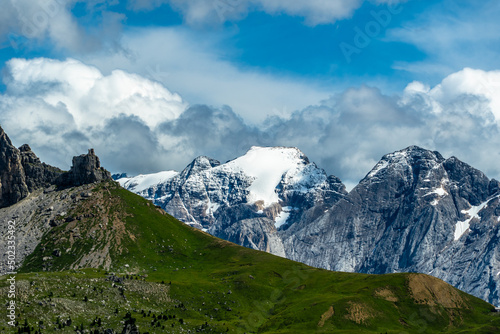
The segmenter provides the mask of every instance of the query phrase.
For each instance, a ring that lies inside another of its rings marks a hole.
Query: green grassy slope
[[[265,253],[244,248],[216,238],[185,225],[166,214],[147,201],[110,182],[96,187],[92,195],[50,232],[46,234],[34,253],[27,259],[16,278],[18,323],[45,333],[74,333],[82,327],[86,333],[103,333],[107,328],[119,333],[132,323],[139,328],[140,333],[184,333],[188,332],[223,333],[383,333],[492,333],[500,331],[500,317],[492,311],[493,307],[481,300],[466,294],[432,277],[417,274],[371,275],[328,272]],[[8,283],[5,276],[0,281],[1,303],[5,305]],[[11,328],[3,322],[0,326],[1,333],[17,333],[18,329]]]

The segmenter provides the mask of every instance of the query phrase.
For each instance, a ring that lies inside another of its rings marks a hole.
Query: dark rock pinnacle
[[[78,186],[112,179],[111,174],[100,165],[100,160],[95,154],[94,149],[89,149],[89,153],[85,155],[75,156],[73,159],[73,164],[69,172],[61,174],[59,178],[56,180],[56,184],[62,186]]]

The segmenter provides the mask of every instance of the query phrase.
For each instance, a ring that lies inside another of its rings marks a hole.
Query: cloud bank
[[[500,135],[500,104],[499,95],[500,71],[485,71],[466,68],[443,79],[441,83],[433,87],[420,82],[410,83],[400,95],[389,96],[372,87],[363,86],[346,90],[316,104],[294,112],[287,117],[273,116],[258,124],[250,125],[229,106],[215,107],[200,105],[189,106],[177,95],[158,83],[120,70],[105,76],[95,68],[74,60],[58,61],[43,58],[32,60],[15,59],[9,62],[4,80],[8,90],[0,98],[0,123],[18,146],[28,142],[43,160],[67,168],[72,156],[85,152],[87,148],[94,147],[107,168],[115,172],[122,171],[134,174],[182,168],[198,155],[206,155],[224,161],[240,156],[253,145],[274,146],[297,146],[321,167],[352,185],[365,176],[382,155],[414,144],[439,151],[446,156],[454,155],[493,177],[500,178]]]
[[[5,94],[0,96],[0,121],[6,131],[13,134],[13,138],[24,143],[29,143],[43,154],[47,160],[58,165],[65,166],[71,161],[70,157],[78,152],[83,152],[92,145],[101,151],[111,152],[109,158],[118,150],[125,156],[130,149],[140,151],[149,147],[153,149],[158,144],[148,133],[156,124],[178,118],[188,106],[179,95],[172,93],[160,84],[136,75],[117,70],[108,75],[104,75],[97,69],[72,59],[61,61],[43,58],[33,60],[13,59],[7,63],[4,81],[7,88]],[[132,157],[130,164],[138,164]],[[144,158],[151,163],[153,158]],[[132,165],[126,168],[138,169]],[[147,164],[143,163],[142,168],[146,168]]]

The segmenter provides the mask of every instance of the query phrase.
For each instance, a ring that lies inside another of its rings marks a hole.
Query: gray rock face
[[[90,149],[87,154],[73,157],[73,163],[69,172],[61,174],[55,182],[57,185],[70,187],[73,186],[78,186],[112,179],[111,174],[100,166],[100,160],[95,154],[94,150]]]
[[[500,204],[497,181],[488,179],[484,174],[453,157],[445,160],[440,154],[415,147],[410,148],[384,156],[371,172],[344,198],[314,221],[305,220],[291,227],[283,238],[287,257],[314,266],[333,270],[381,274],[395,272],[418,272],[431,274],[492,303],[499,304],[498,289],[500,267],[499,246]]]
[[[29,194],[29,190],[26,183],[26,179],[21,161],[21,153],[12,144],[9,138],[2,128],[0,128],[0,207],[6,207],[18,202]]]
[[[224,228],[217,225],[214,225],[208,232],[221,238],[243,246],[249,248],[262,250],[285,258],[285,252],[281,238],[275,226],[275,222],[268,218],[254,218],[252,219],[246,219],[238,220],[234,223]]]
[[[123,178],[118,180],[124,187],[149,199],[183,222],[205,230],[218,237],[252,248],[270,252],[277,255],[285,256],[281,238],[283,231],[306,217],[317,217],[319,210],[310,210],[314,207],[331,205],[346,195],[345,187],[337,177],[329,176],[314,164],[298,149],[278,147],[272,148],[253,147],[246,155],[223,164],[207,157],[198,157],[180,173],[172,173],[164,180],[166,174],[144,175],[133,178]]]
[[[21,161],[26,179],[26,182],[29,192],[35,191],[36,189],[49,187],[50,185],[54,184],[55,180],[64,172],[58,168],[51,166],[41,162],[40,160],[31,149],[29,145],[25,144],[20,147],[19,150],[21,158]]]

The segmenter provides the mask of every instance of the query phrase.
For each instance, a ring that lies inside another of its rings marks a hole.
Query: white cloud
[[[500,155],[500,107],[497,100],[499,95],[499,72],[475,70],[466,68],[445,78],[442,82],[434,87],[418,82],[411,83],[400,96],[386,96],[376,89],[368,87],[350,89],[322,103],[297,112],[288,120],[274,119],[266,134],[271,136],[273,145],[293,145],[299,147],[322,167],[335,174],[352,185],[361,179],[384,154],[398,150],[410,145],[419,145],[425,148],[439,151],[445,156],[453,155],[479,169],[491,177],[500,178],[500,169],[498,162]]]
[[[180,28],[158,28],[156,29],[138,29],[127,33],[121,42],[130,51],[128,55],[121,54],[92,56],[86,57],[86,62],[94,65],[106,73],[118,67],[133,73],[137,73],[162,83],[171,90],[179,93],[192,104],[206,104],[216,106],[229,105],[248,122],[255,123],[261,122],[270,115],[286,116],[295,110],[304,108],[331,95],[331,87],[322,86],[321,83],[308,81],[301,78],[279,76],[261,72],[253,69],[240,69],[216,51],[217,37],[202,38]]]
[[[129,0],[129,5],[132,9],[139,10],[150,10],[165,3],[169,3],[175,8],[183,13],[185,20],[188,24],[195,25],[207,23],[219,23],[234,20],[238,20],[244,17],[251,11],[258,10],[263,11],[272,15],[279,14],[285,14],[304,18],[306,23],[310,25],[327,24],[333,23],[337,20],[346,18],[351,16],[355,10],[360,7],[364,0],[252,0],[136,0]],[[394,4],[406,1],[407,0],[374,0],[375,3],[385,3]]]
[[[103,142],[99,135],[115,118],[124,118],[153,129],[157,124],[177,118],[188,107],[178,95],[172,93],[160,84],[136,75],[117,70],[108,75],[104,75],[97,69],[72,59],[62,61],[40,58],[31,60],[13,59],[7,63],[5,83],[7,87],[7,94],[0,96],[0,120],[4,129],[19,141],[28,142],[35,148],[55,146],[60,147],[63,154],[60,158],[67,159],[68,155],[77,154],[82,144],[99,146]],[[114,145],[127,149],[120,142]],[[62,162],[57,158],[51,157],[52,161]],[[64,136],[71,136],[74,140],[67,140]],[[129,138],[135,138],[132,133]]]
[[[55,43],[56,47],[76,50],[80,48],[78,45],[83,39],[83,34],[76,23],[72,14],[68,9],[75,1],[73,0],[7,0],[2,3],[2,11],[0,23],[0,35],[5,36],[9,34],[12,41],[16,40],[13,36],[22,36],[29,40],[42,40],[48,37]]]
[[[117,39],[121,32],[121,23],[125,17],[121,14],[106,11],[107,6],[112,5],[114,1],[92,0],[85,3],[89,16],[92,16],[92,26],[81,27],[77,18],[73,15],[72,10],[78,0],[4,0],[2,4],[2,9],[0,13],[0,42],[4,47],[9,46],[17,51],[35,49],[48,44],[54,49],[60,52],[75,52],[84,53],[99,50],[106,46],[113,48],[120,48],[112,43]]]
[[[387,41],[404,43],[412,45],[425,55],[424,60],[411,62],[397,62],[394,67],[399,70],[411,72],[413,77],[429,79],[439,82],[441,78],[466,67],[474,67],[486,69],[496,69],[499,48],[500,34],[498,27],[498,18],[500,14],[500,2],[494,0],[476,1],[466,0],[459,4],[452,0],[444,0],[428,6],[424,11],[416,15],[414,19],[388,31],[387,36]]]
[[[415,82],[409,85],[405,91],[405,99],[406,103],[413,97],[418,96],[424,100],[427,107],[437,114],[447,112],[445,109],[450,106],[454,106],[457,101],[464,101],[463,112],[472,114],[482,118],[486,123],[495,122],[500,126],[500,71],[486,71],[468,68],[466,68],[461,71],[452,74],[445,78],[442,82],[431,89],[420,82]],[[484,98],[484,108],[477,108],[476,103]]]
[[[6,82],[8,92],[14,96],[35,98],[41,100],[51,107],[64,107],[74,119],[78,128],[84,128],[90,126],[102,126],[105,121],[120,114],[137,117],[152,127],[160,122],[177,118],[186,107],[179,95],[172,93],[158,83],[146,79],[137,75],[118,70],[113,71],[110,75],[105,76],[97,69],[72,59],[61,61],[43,58],[33,59],[34,60],[16,59],[10,60],[7,64],[7,69],[9,76]],[[37,95],[32,95],[34,88]]]
[[[95,147],[105,166],[115,172],[143,173],[182,168],[198,155],[206,155],[224,161],[242,154],[252,145],[283,146],[297,146],[321,167],[352,185],[366,175],[382,155],[413,144],[439,151],[445,156],[453,155],[494,177],[499,178],[500,138],[499,106],[497,99],[499,72],[465,69],[443,79],[441,83],[433,87],[419,82],[410,83],[400,96],[386,96],[377,89],[365,86],[349,89],[330,98],[282,117],[275,115],[252,126],[229,107],[218,108],[197,105],[187,108],[178,95],[173,94],[159,83],[121,71],[112,71],[106,75],[95,68],[74,60],[60,61],[46,59],[26,60],[17,59],[8,63],[7,92],[0,96],[0,123],[18,146],[28,142],[43,160],[65,168],[73,155],[80,154],[90,147]],[[291,96],[298,91],[290,91]]]

